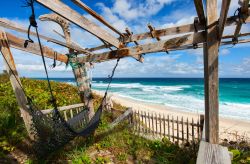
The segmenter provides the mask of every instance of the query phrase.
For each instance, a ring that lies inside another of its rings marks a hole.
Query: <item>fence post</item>
[[[174,138],[175,135],[174,134],[174,116],[172,114],[172,134],[173,142],[173,144],[175,139]]]
[[[184,141],[184,128],[183,115],[181,120],[182,126],[182,144]]]
[[[177,142],[179,146],[179,120],[177,115]]]

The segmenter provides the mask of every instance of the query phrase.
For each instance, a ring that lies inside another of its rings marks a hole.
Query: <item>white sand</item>
[[[186,112],[175,107],[166,106],[164,105],[152,104],[123,97],[119,95],[114,93],[110,93],[111,99],[115,102],[122,105],[123,106],[130,107],[134,110],[137,110],[150,112],[154,112],[158,114],[172,115],[175,117],[179,116],[177,117],[181,118],[182,116],[185,118],[197,120],[199,113]],[[233,119],[229,118],[220,117],[219,123],[220,135],[220,139],[222,139],[226,138],[230,140],[237,140],[243,137],[248,140],[249,140],[250,134],[250,122],[246,121]],[[94,90],[96,91],[93,92],[99,95],[103,95],[103,92]]]

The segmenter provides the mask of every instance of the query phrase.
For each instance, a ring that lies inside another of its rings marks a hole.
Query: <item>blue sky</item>
[[[148,31],[147,24],[150,23],[157,29],[175,26],[193,22],[193,18],[197,15],[194,7],[193,0],[101,0],[82,0],[89,6],[104,17],[109,22],[121,31],[128,27],[135,33],[140,33]],[[203,77],[203,58],[202,49],[170,52],[170,54],[162,53],[158,53],[146,55],[144,63],[140,63],[131,58],[126,58],[122,59],[116,73],[116,77]],[[220,65],[220,77],[250,77],[250,51],[249,53],[250,44],[241,44],[233,47],[229,46],[220,47],[219,57]],[[44,77],[44,73],[40,56],[33,55],[18,50],[12,49],[15,60],[20,76],[31,77]],[[30,9],[21,7],[24,4],[22,0],[2,1],[0,13],[1,17],[14,21],[27,28],[28,24],[28,18],[30,15]],[[84,47],[93,47],[101,44],[101,42],[93,36],[85,31],[71,24],[72,39]],[[54,23],[50,22],[44,22],[38,21],[39,31],[43,34],[63,41],[63,39],[53,32],[54,29],[61,32],[60,27]],[[110,73],[115,61],[111,61],[93,65],[95,66],[92,70],[94,77],[107,77]],[[54,69],[50,69],[49,73],[51,77],[73,77],[71,69],[62,64]],[[67,0],[62,1],[89,19],[103,27],[103,25],[98,22],[84,11],[79,8]],[[52,12],[38,4],[35,4],[36,16]],[[61,53],[66,53],[67,49],[61,47],[43,40],[43,44],[52,47]],[[229,15],[233,15],[238,6],[237,1],[232,0]],[[243,25],[242,32],[250,32],[249,25]],[[225,28],[225,34],[233,33],[234,28]],[[2,56],[0,56],[0,72],[4,69]],[[12,31],[6,30],[22,37],[26,38],[26,35],[20,34]],[[151,40],[139,41],[143,45]],[[51,65],[53,61],[48,59],[46,64]],[[218,0],[218,6],[221,7],[221,0]]]

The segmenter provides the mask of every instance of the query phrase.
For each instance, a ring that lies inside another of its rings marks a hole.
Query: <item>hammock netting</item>
[[[74,117],[70,119],[66,122],[61,116],[60,114],[53,110],[53,116],[51,117],[48,115],[43,114],[41,110],[36,107],[31,101],[29,104],[29,111],[32,117],[32,125],[31,130],[35,137],[34,148],[35,151],[39,157],[45,157],[62,147],[77,136],[81,136],[86,137],[92,134],[98,126],[102,112],[101,105],[95,114],[89,122],[86,122],[85,118],[88,113],[87,110],[83,110]]]

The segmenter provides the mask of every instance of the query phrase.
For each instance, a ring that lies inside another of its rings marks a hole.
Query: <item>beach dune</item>
[[[197,120],[200,114],[204,114],[205,113],[201,113],[187,112],[182,109],[175,107],[163,105],[148,103],[131,99],[126,97],[126,98],[119,95],[115,93],[110,92],[109,95],[111,98],[111,100],[126,107],[130,107],[135,111],[142,111],[151,112],[159,114],[163,114],[172,116],[177,117],[183,117],[185,118]],[[250,122],[248,121],[239,120],[235,119],[222,117],[220,115],[219,122],[219,134],[221,141],[225,139],[234,141],[243,139],[246,140],[250,140],[249,138],[250,134]],[[103,96],[103,92],[101,91],[94,90],[93,92],[98,95]]]

